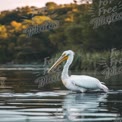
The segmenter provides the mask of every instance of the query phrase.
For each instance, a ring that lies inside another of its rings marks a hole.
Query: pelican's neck
[[[69,77],[68,71],[71,64],[73,60],[74,56],[75,55],[71,55],[67,58],[69,59],[67,60],[65,65],[64,66],[61,77],[63,79],[61,80],[66,79]]]

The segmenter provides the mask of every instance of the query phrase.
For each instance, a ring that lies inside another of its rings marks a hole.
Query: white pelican
[[[71,90],[73,91],[77,91],[84,92],[88,90],[89,90],[93,89],[91,90],[101,89],[105,92],[108,92],[108,88],[101,82],[96,78],[90,76],[82,75],[73,75],[69,76],[68,73],[69,66],[70,66],[73,60],[74,56],[74,52],[71,50],[67,50],[69,51],[64,51],[60,58],[58,59],[48,71],[48,73],[54,68],[55,68],[62,62],[66,60],[66,64],[64,66],[61,77],[63,83],[66,88]]]

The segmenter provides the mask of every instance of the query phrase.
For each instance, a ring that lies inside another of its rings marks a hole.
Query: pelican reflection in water
[[[117,114],[115,113],[110,113],[110,111],[108,109],[106,104],[105,104],[107,101],[107,94],[99,94],[101,93],[97,94],[98,93],[91,94],[93,93],[83,94],[77,93],[75,94],[69,94],[64,97],[63,106],[62,105],[63,111],[63,118],[69,121],[81,121],[79,122],[84,121],[82,122],[87,121],[92,122],[96,121],[94,122],[103,121],[101,120],[106,121],[115,120],[117,116]]]
[[[71,50],[67,50],[69,51],[64,51],[62,55],[61,56],[48,71],[48,73],[54,68],[55,68],[61,63],[64,61],[66,61],[66,62],[63,69],[61,77],[63,83],[66,88],[71,90],[73,91],[77,91],[84,92],[90,89],[90,90],[92,89],[93,90],[100,89],[104,91],[104,92],[108,92],[108,88],[101,82],[96,78],[90,76],[82,75],[71,75],[70,77],[68,73],[69,67],[71,64],[74,58],[74,52]]]

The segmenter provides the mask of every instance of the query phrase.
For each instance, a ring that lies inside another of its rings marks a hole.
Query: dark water
[[[110,90],[109,93],[96,92],[90,93],[74,93],[70,91],[65,89],[60,80],[60,72],[58,75],[54,73],[54,76],[57,75],[57,77],[50,78],[43,72],[39,75],[40,69],[36,70],[34,68],[26,69],[15,69],[8,68],[5,70],[6,69],[1,69],[0,74],[1,77],[7,77],[7,80],[4,82],[0,81],[0,122],[46,122],[44,121],[51,122],[75,122],[73,121],[80,122],[122,122],[122,86],[121,79],[122,81],[121,75],[117,76],[114,76],[109,79],[105,79],[105,77],[99,74],[99,75],[95,74],[87,73],[98,78],[102,81],[104,82],[105,81]],[[43,82],[43,84],[41,83],[39,82]]]

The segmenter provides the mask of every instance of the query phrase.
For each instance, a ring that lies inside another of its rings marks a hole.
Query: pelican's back
[[[71,75],[71,77],[70,78],[73,83],[77,86],[79,86],[79,88],[82,87],[80,88],[91,89],[101,89],[106,92],[108,92],[108,88],[103,84],[101,83],[103,82],[101,82],[96,78],[90,76],[84,75]]]

